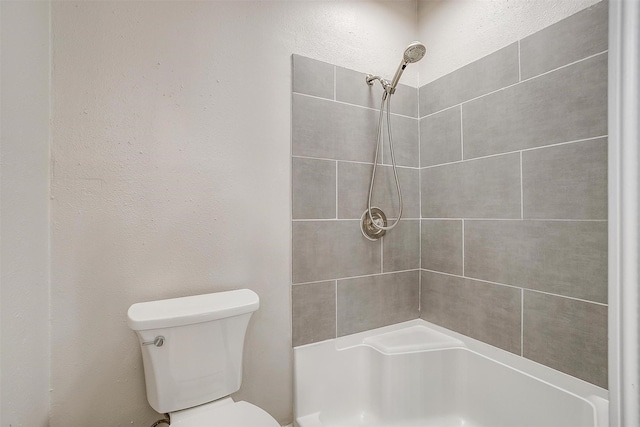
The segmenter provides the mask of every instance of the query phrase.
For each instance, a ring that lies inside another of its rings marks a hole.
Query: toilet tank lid
[[[128,311],[128,326],[134,330],[144,330],[165,328],[200,323],[249,313],[257,310],[259,306],[259,296],[249,288],[231,291],[206,294],[132,304]]]

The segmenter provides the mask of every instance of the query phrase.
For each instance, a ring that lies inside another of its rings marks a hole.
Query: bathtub
[[[526,359],[421,320],[403,323],[340,338],[294,348],[295,399],[294,403],[295,425],[299,427],[464,427],[608,427],[608,394],[606,390]]]

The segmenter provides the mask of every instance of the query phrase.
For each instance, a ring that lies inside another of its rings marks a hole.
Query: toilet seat
[[[170,413],[171,427],[280,427],[280,425],[264,410],[254,405],[244,401],[234,402],[231,397],[219,400],[192,408]]]

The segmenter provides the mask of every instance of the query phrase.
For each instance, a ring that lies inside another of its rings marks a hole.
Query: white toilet
[[[133,304],[128,311],[128,324],[138,335],[142,351],[148,402],[158,413],[169,413],[171,426],[188,427],[281,427],[264,409],[243,401],[235,402],[228,396],[239,389],[242,381],[242,360],[245,334],[251,314],[259,308],[259,296],[250,289],[239,290]]]

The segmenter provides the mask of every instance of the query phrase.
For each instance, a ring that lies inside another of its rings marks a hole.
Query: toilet
[[[242,383],[242,361],[245,333],[252,314],[259,306],[259,296],[249,289],[238,290],[132,304],[128,311],[128,325],[138,335],[143,358],[147,398],[152,408],[160,413],[169,414],[171,427],[280,427],[276,420],[261,408],[244,401],[235,402],[229,395],[237,391]]]

